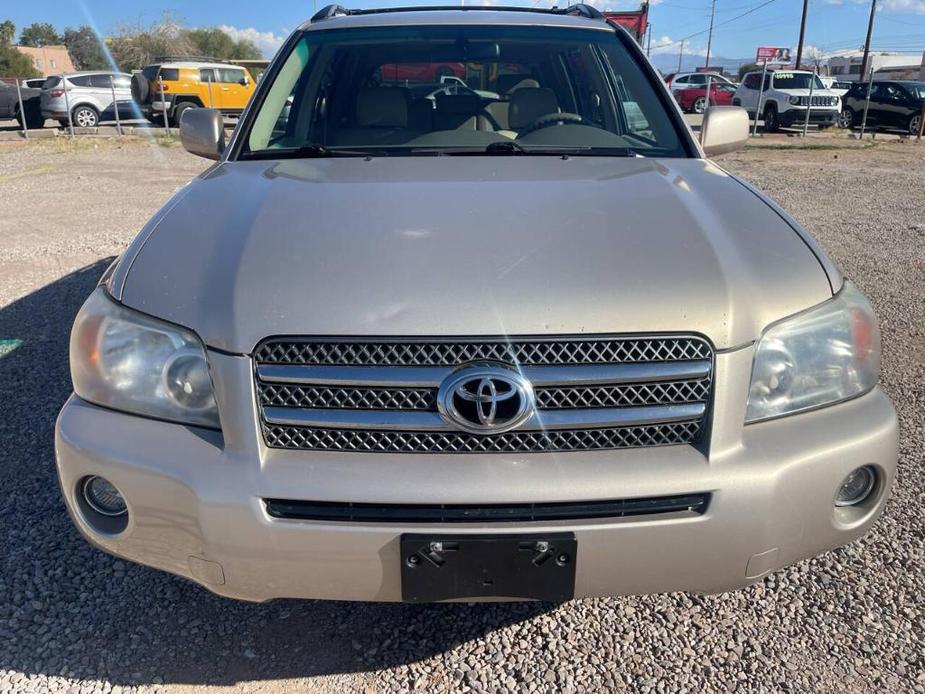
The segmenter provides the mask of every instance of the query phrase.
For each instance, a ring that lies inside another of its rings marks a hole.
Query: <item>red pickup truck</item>
[[[703,113],[708,106],[706,97],[707,91],[705,87],[690,87],[682,89],[674,89],[673,93],[682,110],[687,113]],[[709,105],[731,105],[736,90],[735,86],[723,83],[711,84]]]

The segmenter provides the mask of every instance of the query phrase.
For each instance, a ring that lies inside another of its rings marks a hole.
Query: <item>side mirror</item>
[[[701,144],[706,158],[740,149],[747,142],[749,135],[749,119],[745,109],[735,106],[712,106],[705,111],[701,126]]]
[[[187,110],[181,115],[180,129],[181,141],[185,149],[191,153],[209,159],[215,160],[219,159],[225,147],[225,140],[224,123],[222,115],[218,110],[201,108],[192,108]]]

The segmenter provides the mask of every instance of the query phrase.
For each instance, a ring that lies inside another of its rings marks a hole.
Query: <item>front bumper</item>
[[[578,542],[575,597],[678,591],[715,592],[744,587],[768,572],[850,542],[866,532],[882,510],[894,477],[897,454],[897,422],[891,403],[879,389],[857,399],[817,411],[743,427],[741,423],[752,351],[717,355],[714,415],[707,451],[685,446],[559,454],[407,455],[330,453],[266,449],[260,440],[254,410],[249,359],[210,353],[225,435],[109,411],[73,397],[62,410],[55,432],[60,485],[74,522],[87,539],[105,551],[192,579],[221,595],[257,601],[281,597],[393,601],[401,599],[399,543],[402,533],[513,533],[574,532]],[[574,521],[434,524],[284,520],[269,517],[262,501],[267,498],[388,504],[429,503],[477,504],[619,499],[708,492],[712,497],[707,512]],[[115,536],[98,531],[86,519],[75,498],[81,478],[100,474],[121,488],[129,507],[129,525]],[[832,498],[844,476],[860,465],[874,465],[880,474],[879,490],[861,508],[835,509]]]
[[[809,123],[814,125],[825,124],[833,125],[837,123],[839,109],[824,109],[812,108],[809,114]],[[784,127],[789,127],[795,125],[802,125],[806,120],[806,108],[794,107],[779,113],[780,124]]]

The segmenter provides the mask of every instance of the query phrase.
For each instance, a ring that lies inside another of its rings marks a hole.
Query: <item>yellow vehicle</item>
[[[187,60],[152,64],[132,76],[132,94],[145,116],[155,124],[162,125],[165,111],[170,125],[177,126],[184,111],[190,108],[204,107],[219,109],[224,115],[235,117],[241,114],[255,89],[255,81],[245,67],[224,63]]]

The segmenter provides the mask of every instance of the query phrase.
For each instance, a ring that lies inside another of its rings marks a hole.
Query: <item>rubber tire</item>
[[[137,103],[142,104],[146,103],[150,91],[148,79],[141,73],[136,73],[132,75],[131,86],[131,91],[133,98]]]
[[[839,128],[848,129],[850,130],[853,127],[856,120],[856,116],[852,109],[845,107],[839,115],[838,126]],[[846,114],[850,114],[850,119],[847,125],[843,124],[846,119]]]
[[[708,107],[707,102],[705,97],[698,97],[694,102],[691,109],[693,113],[698,114],[703,114]],[[700,105],[700,109],[698,111],[698,104]]]
[[[765,108],[764,117],[764,131],[770,133],[777,133],[780,129],[779,119],[776,108],[772,105],[770,105]]]
[[[43,129],[45,120],[42,116],[39,106],[32,107],[31,108],[27,102],[25,116],[26,126],[31,130]],[[21,129],[23,125],[23,115],[21,112],[17,112],[15,117]]]
[[[919,120],[922,114],[916,114],[911,116],[909,121],[907,125],[907,132],[912,136],[918,136],[919,132]]]
[[[75,127],[97,127],[100,123],[100,115],[93,106],[83,105],[73,107],[71,119]],[[78,122],[77,114],[82,111],[87,111],[91,113],[93,117],[93,123],[90,125],[85,125]]]
[[[198,108],[195,104],[188,102],[182,102],[177,104],[174,110],[174,116],[170,121],[171,127],[179,128],[183,113],[184,113],[192,108]]]

